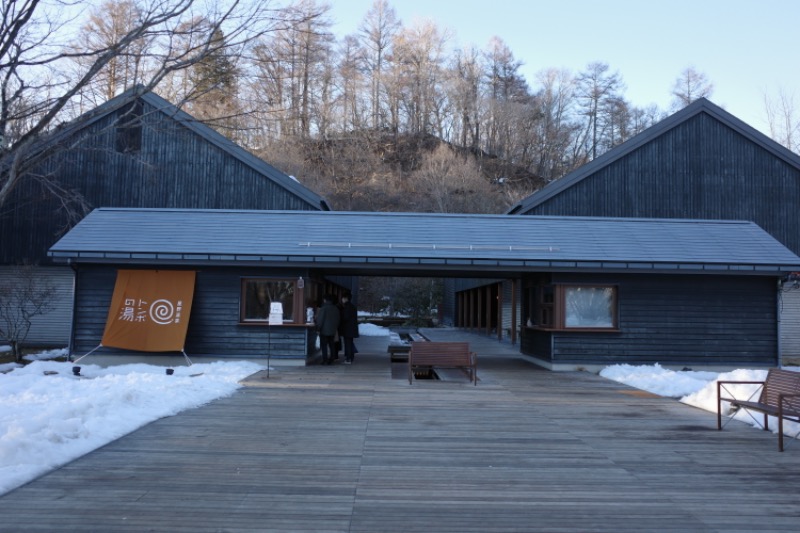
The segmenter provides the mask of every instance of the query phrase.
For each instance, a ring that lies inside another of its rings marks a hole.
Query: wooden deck
[[[716,431],[716,415],[632,389],[587,373],[554,373],[538,369],[520,358],[511,347],[467,336],[479,357],[480,381],[478,388],[465,381],[419,381],[410,387],[405,379],[393,379],[386,346],[374,347],[375,339],[359,339],[360,352],[353,366],[282,368],[254,375],[236,395],[156,422],[0,498],[0,532],[118,531],[201,532],[489,532],[800,531],[800,441],[791,441],[785,453],[776,452],[775,436],[732,421],[723,432]]]

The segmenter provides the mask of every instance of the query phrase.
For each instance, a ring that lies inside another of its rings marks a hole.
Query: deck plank
[[[562,532],[721,531],[797,531],[800,518],[800,475],[800,442],[790,442],[786,452],[778,454],[774,436],[735,422],[719,433],[714,415],[664,398],[646,395],[588,373],[552,373],[538,369],[508,349],[477,348],[482,381],[477,388],[466,381],[417,381],[410,387],[405,376],[394,376],[385,346],[370,351],[370,342],[362,339],[354,366],[282,368],[252,376],[234,396],[154,422],[0,498],[0,532],[117,531],[445,532],[542,531]]]

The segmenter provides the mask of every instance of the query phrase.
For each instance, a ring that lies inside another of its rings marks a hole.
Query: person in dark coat
[[[353,339],[359,337],[357,310],[356,306],[350,301],[351,297],[351,293],[345,293],[341,299],[342,304],[341,309],[341,318],[339,332],[344,348],[345,364],[352,364],[356,350]]]
[[[340,313],[338,308],[335,304],[334,296],[326,295],[323,300],[323,304],[316,316],[316,327],[320,337],[320,344],[322,352],[322,365],[331,365],[335,354],[335,337],[340,324]]]

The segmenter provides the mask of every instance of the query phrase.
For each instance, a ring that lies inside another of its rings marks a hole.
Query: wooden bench
[[[390,344],[387,350],[390,356],[390,362],[404,362],[408,360],[408,354],[411,348],[410,344]]]
[[[778,369],[769,369],[766,381],[718,381],[717,385],[718,409],[717,418],[719,431],[723,428],[722,419],[722,401],[729,402],[731,407],[763,413],[763,430],[769,430],[768,417],[773,415],[778,421],[778,431],[779,451],[784,451],[783,432],[783,421],[788,420],[800,423],[800,372],[796,372]],[[758,401],[751,401],[752,397],[745,400],[735,399],[727,387],[727,385],[745,384],[760,385],[760,395]],[[730,395],[730,397],[723,397],[723,393]]]
[[[411,384],[415,370],[426,369],[432,369],[436,367],[447,368],[461,368],[465,370],[473,383],[477,386],[477,357],[475,353],[470,351],[468,342],[412,342],[408,360],[408,374],[409,384]]]
[[[389,352],[391,362],[404,362],[408,361],[408,355],[412,346],[407,343],[404,344],[390,344],[387,351]],[[408,335],[412,342],[424,342],[428,340],[418,333],[409,333]]]

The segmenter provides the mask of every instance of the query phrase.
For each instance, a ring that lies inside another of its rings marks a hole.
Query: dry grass
[[[12,352],[10,351],[6,351],[8,352],[0,352],[0,364],[9,363],[15,362],[15,358]]]

